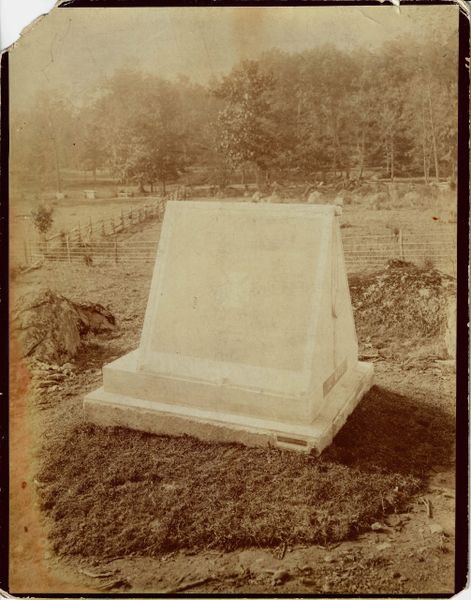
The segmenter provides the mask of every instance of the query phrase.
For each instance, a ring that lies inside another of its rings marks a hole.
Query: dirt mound
[[[104,307],[99,304],[78,304],[48,289],[36,292],[20,297],[12,314],[12,330],[14,338],[18,341],[20,350],[23,357],[33,357],[42,362],[53,363],[61,365],[67,362],[75,356],[81,343],[82,336],[90,332],[97,333],[114,330],[116,324],[114,316]]]
[[[406,340],[427,340],[436,342],[448,356],[454,356],[455,307],[456,283],[455,279],[431,267],[421,267],[414,264],[398,260],[392,260],[388,264],[387,268],[378,272],[350,277],[349,284],[358,335],[360,339],[370,338],[386,342],[392,338]]]

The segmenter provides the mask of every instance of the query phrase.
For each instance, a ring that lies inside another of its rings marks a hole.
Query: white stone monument
[[[334,437],[365,392],[372,386],[373,366],[358,361],[356,336],[339,229],[334,206],[207,202],[168,202],[163,225],[139,349],[103,367],[103,387],[85,397],[84,405],[87,417],[98,424],[123,426],[162,434],[186,434],[209,440],[237,441],[251,445],[270,445],[299,450],[321,452]]]

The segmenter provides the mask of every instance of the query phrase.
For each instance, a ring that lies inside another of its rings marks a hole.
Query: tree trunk
[[[422,144],[423,158],[424,180],[425,184],[428,184],[428,178],[427,155],[426,132],[425,106],[425,97],[422,100]]]
[[[334,174],[334,179],[338,178],[337,177],[337,151],[335,147],[334,148],[332,166],[332,170]]]
[[[360,154],[360,169],[358,179],[361,180],[363,173],[364,168],[365,150],[365,132],[363,127],[361,135]]]
[[[427,163],[425,151],[425,149],[424,147],[423,154],[423,160],[424,178],[424,183],[427,184],[428,184],[428,180]]]
[[[57,191],[60,192],[62,191],[61,179],[58,155],[57,148],[55,151],[55,163],[56,179],[56,183]],[[56,145],[55,143],[54,141],[54,145]]]
[[[40,234],[40,244],[41,250],[44,255],[47,253],[48,247],[47,238],[47,234],[48,233],[44,232]]]
[[[439,170],[436,139],[435,127],[434,123],[432,102],[430,86],[430,81],[428,87],[428,91],[429,109],[431,130],[432,140],[432,144],[434,159],[435,170],[435,174],[437,182],[439,181]]]
[[[394,181],[394,174],[395,176],[394,169],[395,165],[394,160],[395,156],[394,155],[394,141],[395,140],[391,139],[390,145],[391,151],[391,181]]]
[[[54,151],[55,170],[56,180],[56,184],[57,192],[62,192],[62,186],[59,161],[59,154],[56,135],[53,123],[48,112],[48,119]]]

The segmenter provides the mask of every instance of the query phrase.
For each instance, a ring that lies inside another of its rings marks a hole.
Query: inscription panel
[[[211,210],[183,210],[175,216],[166,250],[157,310],[153,321],[150,349],[154,353],[162,353],[276,369],[302,371],[308,331],[313,309],[312,303],[324,220],[321,215],[308,218],[301,216],[271,215],[267,205],[266,212]]]

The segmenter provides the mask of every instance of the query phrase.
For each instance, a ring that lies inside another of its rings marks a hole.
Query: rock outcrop
[[[115,317],[104,307],[99,304],[78,304],[48,289],[33,292],[19,298],[11,317],[11,326],[12,334],[18,343],[22,357],[33,357],[40,361],[61,365],[71,360],[76,354],[80,346],[82,337],[90,332],[97,333],[113,330],[116,326]]]

